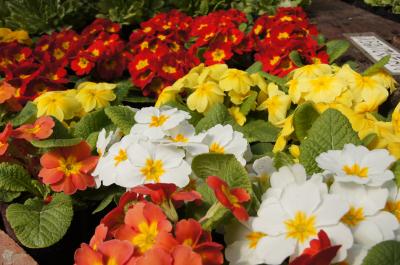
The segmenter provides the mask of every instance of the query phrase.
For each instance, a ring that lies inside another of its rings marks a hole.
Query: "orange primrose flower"
[[[233,215],[240,221],[244,221],[248,220],[249,216],[246,210],[242,204],[250,200],[250,196],[245,189],[241,188],[236,188],[230,189],[227,183],[218,177],[214,176],[209,176],[206,181],[208,186],[214,191],[216,197],[221,204],[227,208],[232,211]]]
[[[15,94],[16,93],[16,89],[11,85],[7,82],[5,81],[1,81],[0,84],[0,104],[2,104],[6,101],[12,98]]]
[[[48,138],[53,132],[53,129],[52,129],[55,125],[54,121],[51,117],[47,116],[43,116],[38,119],[32,124],[26,124],[21,126],[13,131],[12,135],[16,138],[21,139],[25,139],[26,141],[39,140]]]
[[[10,136],[12,133],[12,124],[10,123],[8,123],[5,127],[3,131],[3,132],[0,133],[0,156],[4,155],[6,152],[8,148],[9,144],[8,145],[8,140]]]
[[[61,148],[46,153],[41,157],[40,161],[42,168],[39,173],[39,175],[45,184],[49,184],[52,190],[58,192],[62,191],[66,194],[72,194],[79,190],[84,190],[88,187],[95,187],[95,182],[90,173],[94,170],[98,160],[98,156],[91,156],[91,147],[84,141],[79,144],[74,146]]]

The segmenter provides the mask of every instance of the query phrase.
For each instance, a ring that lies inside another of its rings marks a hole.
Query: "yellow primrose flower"
[[[396,90],[398,84],[396,80],[389,74],[383,70],[381,70],[381,71],[371,76],[373,78],[384,85],[383,86],[389,89],[391,94],[392,93]]]
[[[349,88],[353,88],[355,86],[356,80],[356,79],[359,75],[359,73],[358,73],[351,68],[347,63],[340,68],[338,68],[338,70],[336,74],[336,76],[342,79],[347,84]]]
[[[233,90],[242,95],[248,93],[250,90],[251,86],[253,86],[253,82],[248,73],[247,72],[236,69],[228,69],[221,77],[220,81],[219,82],[220,88],[224,91],[229,91]]]
[[[302,103],[304,100],[304,95],[306,95],[309,91],[310,90],[309,79],[291,79],[287,84],[289,88],[288,89],[288,94],[291,99],[293,103],[298,104]]]
[[[290,97],[283,92],[279,90],[278,86],[273,83],[268,84],[268,99],[266,100],[257,107],[257,110],[263,110],[267,109],[268,113],[268,119],[271,123],[275,125],[283,121],[286,117],[287,110],[289,109],[291,102]]]
[[[195,87],[195,91],[187,97],[187,104],[190,110],[196,110],[201,113],[206,111],[215,104],[223,102],[225,94],[219,87],[217,83],[211,81],[200,84]]]
[[[316,63],[318,64],[313,64],[304,66],[293,71],[293,79],[306,78],[314,78],[319,77],[325,75],[330,75],[332,72],[331,66],[327,64],[320,64]]]
[[[76,116],[76,114],[80,112],[82,107],[80,103],[75,99],[76,91],[74,90],[69,90],[65,91],[56,91],[46,92],[41,95],[34,100],[34,102],[37,106],[37,117],[46,116],[53,116],[61,121],[71,119]]]
[[[388,96],[388,92],[384,85],[383,80],[379,79],[379,77],[369,76],[364,76],[357,74],[355,79],[355,83],[352,89],[355,99],[363,100],[369,103],[371,102],[375,102],[377,98],[384,99],[380,104],[384,102]]]
[[[177,87],[171,86],[169,86],[165,88],[158,97],[156,102],[155,105],[156,107],[160,107],[165,104],[169,102],[177,100],[176,99],[176,97],[181,91],[182,90]]]
[[[78,91],[76,97],[77,99],[82,105],[85,111],[89,112],[93,110],[109,106],[109,101],[110,102],[116,99],[116,95],[114,94],[113,90],[116,86],[116,84],[105,83],[83,82],[77,86]]]
[[[334,75],[328,75],[326,76],[321,76],[313,79],[307,80],[309,81],[305,83],[310,87],[308,93],[304,96],[305,100],[312,101],[316,103],[330,103],[334,102],[337,97],[340,96],[346,87],[346,85],[341,78]]]
[[[224,74],[228,69],[228,66],[225,64],[217,64],[209,66],[206,68],[210,71],[209,74],[209,78],[210,76],[213,80],[214,81],[219,81]]]
[[[294,131],[293,122],[293,114],[289,116],[282,122],[283,124],[283,128],[279,134],[276,142],[273,149],[273,153],[276,153],[284,150],[287,143],[288,139]]]
[[[0,28],[0,43],[3,42],[9,43],[10,42],[17,41],[22,44],[30,45],[32,42],[27,32],[23,30],[19,30],[13,31],[11,29],[7,28]]]
[[[236,92],[238,91],[232,90],[228,92],[228,94],[232,103],[236,104],[234,105],[239,105],[243,103],[243,102],[250,94],[250,89],[247,93],[243,94]]]
[[[292,156],[296,159],[298,159],[300,155],[300,152],[299,145],[295,145],[293,144],[289,147],[289,151]]]
[[[243,126],[246,121],[246,116],[241,112],[239,107],[231,107],[230,109],[229,107],[229,112],[236,122],[241,126]]]
[[[400,103],[398,103],[398,104],[395,108],[392,114],[392,123],[395,134],[400,135]]]

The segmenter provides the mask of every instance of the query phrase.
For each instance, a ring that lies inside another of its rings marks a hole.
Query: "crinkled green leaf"
[[[343,148],[345,144],[351,143],[357,145],[362,144],[356,132],[353,130],[351,125],[347,118],[341,113],[334,109],[328,109],[317,118],[308,132],[308,137],[300,144],[300,163],[304,165],[308,174],[319,172],[320,170],[315,160],[318,155],[329,150],[339,150]]]
[[[100,132],[95,132],[91,133],[87,138],[86,141],[90,146],[92,150],[96,148],[96,146],[98,138]]]
[[[272,155],[273,145],[270,143],[257,143],[251,145],[251,151],[253,155],[253,158],[251,159],[255,160],[262,157],[267,156],[267,155],[270,156]]]
[[[126,106],[110,106],[105,109],[105,113],[116,126],[122,130],[122,131],[125,135],[129,134],[130,131],[132,127],[135,123],[135,112],[128,107]]]
[[[257,92],[253,91],[250,91],[250,94],[244,101],[241,105],[240,107],[240,111],[243,115],[247,116],[250,111],[254,108],[255,108],[256,104],[256,100],[258,95]]]
[[[204,118],[203,118],[197,123],[196,128],[196,132],[198,133],[209,129],[219,124],[224,125],[230,124],[232,125],[236,124],[237,125],[233,118],[229,113],[228,110],[225,105],[221,104],[216,104],[206,113],[205,114]]]
[[[36,191],[31,182],[32,178],[26,169],[20,165],[16,164],[12,164],[7,162],[2,162],[4,163],[0,163],[0,189],[3,190],[13,192],[20,192],[27,191],[36,194]]]
[[[37,198],[29,199],[23,204],[12,204],[7,208],[6,215],[7,219],[15,233],[19,241],[25,246],[31,248],[43,248],[51,246],[61,240],[67,231],[72,221],[73,213],[72,201],[70,197],[62,193],[58,193],[53,195],[52,201],[48,204],[44,204],[43,201]]]
[[[97,4],[99,12],[99,16],[108,18],[113,21],[123,24],[129,24],[136,21],[140,21],[146,9],[144,9],[145,0],[100,0]]]
[[[7,191],[0,189],[0,202],[4,202],[7,203],[11,202],[15,199],[19,197],[22,194],[19,192]]]
[[[310,129],[313,123],[319,116],[319,112],[313,107],[313,103],[309,102],[307,102],[298,106],[295,111],[293,117],[293,121],[294,131],[296,135],[299,140],[303,140],[307,135],[308,130]]]
[[[64,147],[73,146],[78,144],[83,140],[80,138],[73,138],[69,139],[54,139],[40,140],[35,140],[31,141],[31,144],[36,147],[41,148],[51,148]]]
[[[242,131],[245,137],[249,143],[256,142],[272,142],[276,141],[277,137],[278,134],[280,130],[267,121],[261,120],[257,120],[249,122],[243,126],[243,130]]]
[[[367,255],[364,259],[361,265],[400,265],[400,242],[392,240],[388,241],[382,242],[376,245],[369,250]]]
[[[363,75],[371,75],[376,73],[382,70],[382,69],[390,60],[391,55],[386,55],[373,65],[371,66],[363,72]]]
[[[395,181],[398,187],[400,187],[400,160],[397,161],[393,164],[391,169],[394,174],[395,177]]]
[[[274,157],[273,161],[274,165],[275,168],[278,169],[284,166],[289,166],[293,164],[294,164],[294,160],[293,160],[292,156],[284,152],[279,152],[275,154]]]
[[[77,122],[73,128],[73,133],[75,137],[79,137],[85,139],[92,133],[95,132],[99,131],[103,128],[111,124],[112,124],[112,122],[105,113],[104,109],[100,109],[102,110],[95,111],[86,115],[78,122]]]
[[[30,101],[25,105],[25,106],[14,119],[11,120],[13,126],[16,127],[24,124],[27,123],[33,122],[36,119],[37,109],[36,105]]]
[[[329,63],[331,64],[345,53],[346,53],[350,46],[350,44],[348,41],[344,40],[331,40],[326,43],[327,51],[328,56],[329,54]]]

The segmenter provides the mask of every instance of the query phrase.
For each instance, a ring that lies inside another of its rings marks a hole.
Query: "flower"
[[[184,151],[179,149],[174,146],[168,146],[146,142],[140,142],[132,145],[127,151],[128,157],[132,164],[132,167],[130,171],[130,183],[123,183],[125,187],[134,187],[134,186],[146,183],[172,183],[179,187],[185,187],[189,182],[189,175],[191,172],[191,167],[184,159],[185,156]]]
[[[102,83],[86,82],[78,84],[76,98],[81,104],[86,112],[90,112],[91,110],[96,109],[103,108],[109,106],[109,102],[110,102],[116,99],[116,96],[113,91],[117,84]]]
[[[241,221],[246,221],[249,217],[248,213],[242,204],[250,200],[250,196],[245,189],[241,188],[230,188],[227,183],[218,177],[214,176],[209,176],[206,181],[208,186],[214,191],[215,195],[220,203],[231,211],[236,218]]]
[[[232,125],[221,125],[219,124],[206,131],[206,136],[203,141],[209,148],[209,153],[230,154],[234,154],[236,158],[242,165],[246,165],[246,161],[244,155],[247,149],[248,144],[242,133],[233,130]]]
[[[331,186],[330,193],[339,196],[343,199],[346,200],[350,207],[346,214],[341,218],[341,222],[348,226],[351,230],[353,234],[355,243],[367,248],[369,248],[378,243],[387,240],[394,239],[395,237],[394,231],[398,229],[399,225],[398,221],[394,215],[388,212],[383,210],[385,206],[388,196],[388,190],[385,188],[379,188],[364,186],[353,183],[346,183],[336,182]]]
[[[308,80],[308,81],[305,85],[309,87],[309,91],[304,97],[305,101],[306,100],[312,101],[316,103],[329,103],[334,102],[337,97],[340,96],[346,87],[345,82],[340,78],[336,76],[332,75],[323,75],[325,76],[320,76],[316,78]]]
[[[11,85],[5,81],[0,81],[0,104],[2,104],[13,97],[15,95],[16,91],[16,89]]]
[[[327,194],[321,190],[321,186],[309,181],[298,184],[294,183],[290,184],[284,188],[280,196],[271,195],[264,198],[253,224],[253,229],[274,238],[281,238],[280,244],[276,248],[291,250],[294,257],[301,255],[304,249],[308,247],[311,241],[317,237],[318,231],[324,230],[333,244],[342,246],[334,260],[334,262],[342,261],[346,256],[346,251],[353,245],[353,238],[349,229],[343,224],[340,221],[349,208],[345,200],[339,196]],[[265,263],[272,264],[280,264],[287,257],[287,253],[282,251],[270,252],[265,251],[264,258],[267,259]],[[273,259],[274,263],[269,262]]]
[[[297,79],[310,78],[308,79],[316,78],[321,76],[328,75],[332,73],[332,69],[330,65],[328,64],[320,64],[316,63],[318,64],[312,64],[303,66],[293,71],[293,79]]]
[[[276,125],[280,123],[285,120],[287,111],[290,107],[291,101],[290,97],[283,92],[279,90],[278,86],[271,82],[268,86],[268,98],[257,107],[257,110],[263,110],[267,109],[268,113],[268,119],[272,124]]]
[[[163,107],[159,108],[153,107],[146,107],[136,112],[135,119],[136,123],[131,130],[131,134],[138,134],[143,135],[151,139],[161,139],[166,135],[166,131],[172,129],[178,125],[185,120],[190,119],[190,114],[184,111],[181,111],[175,108]]]
[[[52,129],[55,125],[55,124],[52,118],[47,116],[43,116],[39,118],[32,124],[26,124],[21,126],[13,131],[12,135],[16,138],[21,139],[25,139],[26,141],[39,140],[45,139],[49,137],[53,133],[53,129]]]
[[[239,107],[232,107],[228,110],[230,114],[239,125],[242,126],[245,124],[246,120],[246,116],[241,112]]]
[[[190,110],[195,110],[201,113],[203,113],[210,109],[213,106],[218,103],[222,103],[225,95],[221,89],[218,84],[212,81],[209,81],[196,85],[194,88],[195,91],[190,94],[187,99],[187,104]]]
[[[346,144],[342,150],[333,150],[320,154],[316,159],[319,167],[325,170],[325,173],[333,174],[336,182],[351,182],[359,184],[364,184],[370,186],[380,186],[384,183],[394,178],[393,172],[389,170],[390,165],[395,161],[395,158],[391,156],[387,150],[382,149],[378,149],[370,151],[364,146],[356,146],[352,144]]]
[[[341,246],[340,245],[332,246],[329,238],[327,234],[321,229],[318,233],[318,239],[314,239],[310,241],[310,247],[305,249],[302,254],[288,264],[291,265],[310,265],[314,264],[325,265],[329,265],[335,257],[337,252]]]
[[[13,128],[11,123],[7,123],[5,127],[1,133],[0,134],[0,156],[4,155],[6,152],[9,146],[8,140],[12,133]]]
[[[11,29],[7,28],[0,28],[0,43],[6,42],[4,43],[10,43],[16,41],[19,43],[29,45],[32,43],[31,38],[30,40],[28,32],[22,30],[18,30],[12,31]]]
[[[75,96],[75,92],[70,90],[71,91],[56,91],[46,92],[35,99],[34,102],[37,106],[38,110],[37,113],[37,117],[45,116],[53,116],[61,121],[71,119],[79,113],[81,109],[80,103],[76,100]]]
[[[164,233],[168,233],[172,230],[172,226],[159,206],[146,202],[138,202],[129,209],[126,213],[124,220],[125,225],[116,233],[115,238],[122,240],[127,240],[137,248],[140,253],[144,253],[157,245],[157,241],[160,240]]]
[[[253,80],[252,80],[247,72],[235,69],[229,69],[223,73],[219,81],[219,87],[224,91],[230,91],[232,90],[240,94],[246,94],[250,89],[253,84]]]
[[[60,148],[46,153],[41,157],[40,162],[42,168],[39,173],[39,176],[45,184],[49,184],[52,190],[59,192],[63,191],[66,194],[72,194],[79,190],[84,190],[88,187],[93,187],[95,184],[94,180],[90,173],[95,167],[98,159],[96,156],[91,156],[91,147],[85,142],[81,142],[80,144],[73,146]]]
[[[121,134],[120,136],[121,133],[118,128],[115,132],[112,131],[107,134],[106,130],[104,129],[102,129],[99,134],[97,139],[96,146],[96,150],[100,157],[104,156],[105,155],[108,148],[110,146],[120,140]]]
[[[282,121],[283,127],[279,134],[274,146],[273,151],[273,153],[277,153],[278,152],[283,151],[287,143],[288,139],[292,134],[294,132],[293,121],[293,114],[292,114],[286,118],[286,119]]]
[[[389,194],[388,199],[386,203],[385,210],[391,213],[395,216],[400,223],[400,190],[394,182],[388,182],[385,186],[388,188],[389,192]]]
[[[270,178],[271,176],[276,170],[273,164],[273,160],[272,158],[268,156],[264,156],[254,161],[252,167],[254,173],[250,173],[250,176],[254,176],[259,182],[259,183],[264,189],[269,188],[270,182]]]

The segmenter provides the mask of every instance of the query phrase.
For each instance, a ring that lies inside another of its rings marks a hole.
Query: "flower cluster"
[[[319,45],[316,39],[318,34],[316,27],[309,22],[306,13],[300,8],[278,8],[276,14],[272,16],[266,15],[260,16],[255,22],[250,34],[256,52],[255,59],[262,62],[264,71],[279,76],[284,76],[298,67],[295,64],[289,56],[291,52],[296,51],[300,56],[303,62],[307,64],[318,62],[321,63],[327,63],[329,58],[324,48]]]
[[[105,130],[100,133],[96,147],[101,158],[93,174],[98,185],[102,184],[106,186],[114,184],[127,188],[131,188],[146,183],[172,183],[179,187],[184,187],[189,184],[192,171],[190,166],[192,158],[198,154],[209,153],[234,154],[239,161],[244,165],[246,161],[244,155],[248,147],[247,141],[243,138],[243,134],[235,131],[230,125],[217,125],[204,132],[196,133],[194,126],[189,123],[190,114],[175,108],[165,107],[161,108],[147,107],[137,111],[135,115],[136,124],[132,128],[129,134],[120,139],[117,132],[110,132],[107,136]]]
[[[94,235],[88,244],[83,243],[79,249],[75,252],[75,265],[99,264],[134,265],[154,264],[165,265],[182,265],[186,264],[203,265],[214,265],[223,264],[222,245],[212,241],[210,232],[204,231],[201,227],[200,223],[193,219],[184,219],[177,222],[174,227],[167,217],[159,206],[145,200],[133,193],[127,193],[121,199],[119,208],[123,205],[127,206],[126,210],[122,210],[118,220],[108,215],[103,219],[102,223],[97,227]],[[116,229],[116,222],[118,222],[118,226]]]
[[[164,87],[171,84],[186,73],[193,67],[199,63],[198,59],[193,53],[189,53],[185,45],[189,39],[189,35],[192,18],[185,15],[178,11],[174,10],[167,13],[161,13],[149,20],[141,23],[141,28],[135,31],[130,35],[129,48],[131,58],[129,64],[129,69],[134,85],[142,89],[145,95],[160,93]]]
[[[329,261],[355,265],[359,265],[369,249],[374,245],[385,240],[395,239],[399,229],[399,221],[396,214],[398,208],[397,187],[393,181],[394,175],[389,169],[394,160],[385,149],[369,151],[366,147],[349,144],[342,150],[333,150],[319,155],[316,160],[319,167],[325,171],[321,174],[307,176],[303,166],[299,164],[281,167],[278,171],[270,165],[271,158],[265,157],[255,161],[254,167],[258,169],[260,164],[264,164],[264,169],[256,173],[269,174],[271,187],[263,194],[261,204],[255,217],[250,217],[249,221],[243,224],[233,224],[226,229],[234,233],[224,236],[228,245],[225,254],[231,264],[259,264],[263,263],[272,264],[280,264],[289,256],[292,264],[314,264],[305,262],[318,253],[326,256],[323,261],[329,265]],[[319,239],[320,249],[311,251],[316,242],[317,234]],[[333,183],[329,187],[326,182]]]

